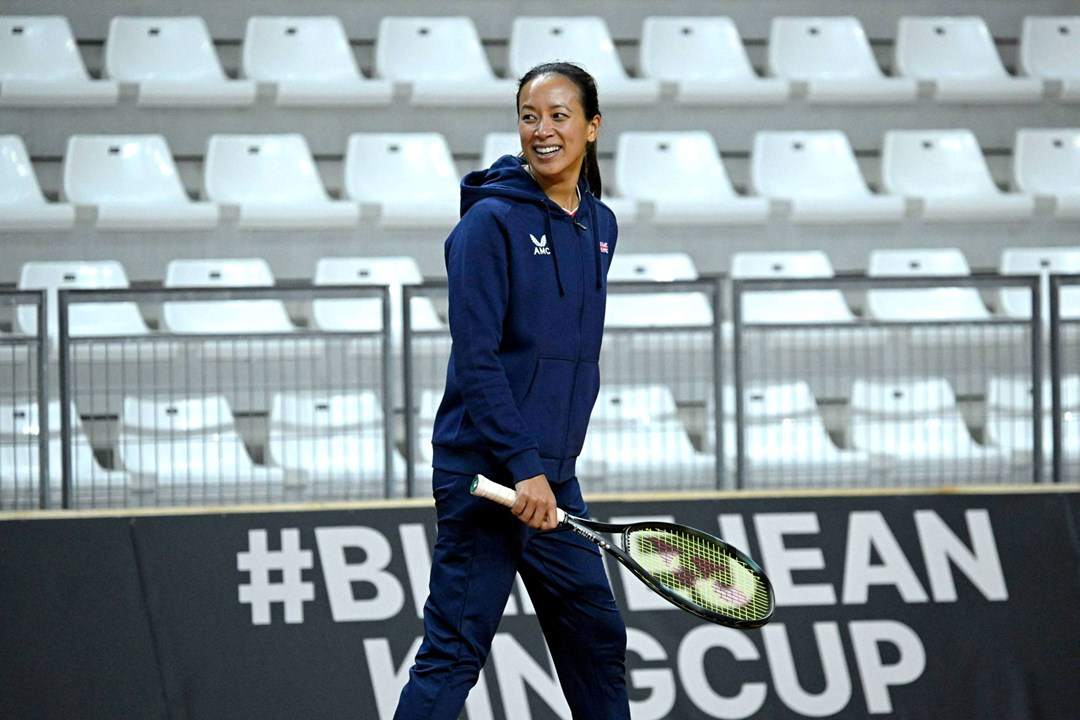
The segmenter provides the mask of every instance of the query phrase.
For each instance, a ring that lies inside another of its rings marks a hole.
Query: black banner
[[[629,629],[629,679],[634,720],[729,718],[1071,718],[1080,717],[1076,670],[1080,665],[1080,494],[1038,493],[704,499],[656,502],[594,502],[591,510],[597,519],[669,518],[706,529],[749,551],[770,573],[779,599],[774,621],[760,631],[736,631],[702,622],[652,595],[613,561],[608,569]],[[0,522],[0,718],[390,718],[422,632],[421,616],[434,537],[434,509],[414,506],[311,511],[84,518],[13,519]],[[487,667],[465,710],[469,720],[536,720],[569,717],[527,596],[519,587],[510,601]]]

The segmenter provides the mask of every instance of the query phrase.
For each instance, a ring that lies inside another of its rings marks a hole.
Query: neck
[[[573,180],[561,180],[553,182],[534,172],[530,165],[525,164],[526,169],[548,197],[562,208],[568,212],[574,212],[579,204],[579,197],[578,193],[576,175]]]

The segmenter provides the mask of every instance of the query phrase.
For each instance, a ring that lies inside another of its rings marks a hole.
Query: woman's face
[[[543,178],[549,185],[564,182],[576,183],[588,142],[595,141],[600,125],[600,117],[586,118],[578,87],[569,79],[557,73],[537,76],[523,87],[519,96],[518,124],[522,153],[537,179]]]

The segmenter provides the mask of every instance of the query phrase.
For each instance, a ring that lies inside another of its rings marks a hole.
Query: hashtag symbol
[[[303,602],[314,600],[314,584],[302,580],[302,571],[313,567],[312,551],[301,549],[298,529],[281,529],[281,550],[269,551],[266,530],[248,530],[248,551],[237,552],[237,569],[249,573],[249,582],[239,585],[239,602],[251,605],[252,625],[271,625],[271,606],[275,603],[283,603],[285,624],[303,624]],[[271,582],[271,571],[279,571],[281,579]]]

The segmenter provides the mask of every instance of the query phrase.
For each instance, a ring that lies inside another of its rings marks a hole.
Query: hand
[[[556,511],[556,500],[545,475],[538,475],[516,483],[517,500],[510,510],[517,518],[530,527],[541,530],[553,529],[557,526]]]

